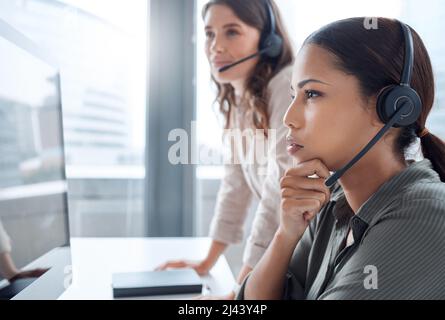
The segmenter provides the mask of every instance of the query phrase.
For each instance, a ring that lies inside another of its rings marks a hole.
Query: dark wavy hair
[[[293,51],[290,40],[278,9],[273,0],[211,0],[203,7],[202,14],[203,20],[212,5],[224,5],[230,8],[241,21],[259,30],[263,34],[269,31],[269,20],[265,1],[269,1],[276,18],[276,31],[283,39],[283,49],[281,53],[277,58],[271,59],[262,57],[256,66],[250,77],[247,81],[246,90],[243,101],[247,102],[247,106],[252,109],[252,123],[254,128],[259,129],[263,129],[266,135],[269,127],[269,117],[267,109],[269,97],[267,88],[271,79],[285,67],[293,63]],[[229,84],[219,84],[212,75],[212,79],[216,85],[217,89],[217,98],[214,100],[219,104],[219,108],[225,119],[225,129],[231,128],[230,118],[233,106],[236,104],[235,99],[235,94],[233,86]]]
[[[404,56],[404,38],[400,24],[397,20],[385,18],[377,18],[377,29],[366,29],[364,25],[365,17],[357,17],[334,22],[322,28],[311,35],[305,40],[304,44],[315,44],[331,52],[336,58],[337,67],[341,70],[358,78],[363,96],[369,98],[377,96],[381,90],[389,85],[399,84],[403,68]],[[424,130],[426,121],[434,103],[435,89],[433,71],[429,55],[422,40],[415,30],[410,28],[413,36],[414,48],[414,63],[411,83],[411,87],[418,92],[422,103],[422,112],[417,122],[407,127],[402,128],[394,146],[396,154],[404,157],[408,148]],[[429,133],[421,137],[421,146],[423,155],[431,161],[434,169],[439,174],[441,181],[445,182],[445,142],[433,134]]]

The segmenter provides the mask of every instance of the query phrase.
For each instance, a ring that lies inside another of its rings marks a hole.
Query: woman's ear
[[[367,99],[367,104],[366,108],[368,111],[370,115],[371,122],[370,122],[372,126],[376,127],[381,128],[383,124],[377,112],[377,98],[378,97],[374,96]]]
[[[373,97],[368,99],[368,103],[366,107],[369,113],[371,126],[375,128],[376,133],[385,125],[380,118],[377,112],[377,97]],[[385,135],[383,139],[383,140],[388,142],[390,144],[388,145],[393,145],[393,139],[398,136],[398,132],[401,130],[397,128],[391,128]]]

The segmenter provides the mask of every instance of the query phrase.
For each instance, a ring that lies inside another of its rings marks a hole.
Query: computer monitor
[[[69,236],[67,194],[62,126],[60,77],[58,69],[45,52],[4,21],[0,20],[0,249],[4,264],[0,269],[0,294],[0,298],[29,299],[55,299],[65,290],[71,279],[71,256],[69,246]],[[7,259],[21,271],[40,269],[40,272],[22,272],[10,282],[5,274],[12,268]]]

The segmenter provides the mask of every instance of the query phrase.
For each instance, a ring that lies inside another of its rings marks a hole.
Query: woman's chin
[[[301,163],[307,160],[307,159],[299,154],[293,154],[289,156],[293,159],[293,163],[296,164]]]
[[[229,84],[234,80],[228,75],[224,75],[217,73],[219,72],[214,72],[213,75],[215,79],[218,83],[222,85],[225,84]]]
[[[318,155],[309,155],[305,154],[302,152],[297,152],[291,155],[290,155],[293,160],[294,165],[315,159],[317,159],[321,160],[324,165],[331,171],[331,162],[327,161],[322,157]]]
[[[223,72],[219,72],[217,69],[212,68],[212,74],[215,80],[220,84],[228,84],[233,82],[238,81],[244,77],[236,70],[229,69],[229,70]]]

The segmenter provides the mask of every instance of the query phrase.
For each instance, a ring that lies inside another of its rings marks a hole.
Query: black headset
[[[270,0],[265,0],[266,9],[268,17],[269,26],[268,28],[268,32],[263,31],[262,38],[260,41],[259,51],[266,56],[270,58],[275,58],[281,54],[283,46],[283,40],[281,36],[276,32],[276,20]]]
[[[225,66],[219,69],[219,72],[223,72],[237,65],[253,58],[259,55],[262,55],[268,58],[272,59],[277,57],[281,54],[283,47],[283,38],[277,33],[276,28],[276,18],[273,11],[272,5],[269,0],[265,0],[266,13],[268,18],[268,27],[262,32],[259,45],[259,51],[251,55],[240,60]]]
[[[414,61],[414,53],[412,33],[409,27],[400,21],[405,41],[405,50],[404,65],[401,80],[399,85],[393,85],[386,88],[379,94],[377,101],[377,112],[381,120],[385,124],[389,122],[393,116],[395,111],[405,106],[406,112],[402,112],[393,125],[393,127],[403,127],[408,126],[416,122],[421,113],[422,105],[419,95],[410,85]]]
[[[346,165],[335,173],[325,181],[325,185],[329,187],[333,185],[343,174],[359,160],[371,149],[391,127],[406,127],[415,123],[421,114],[422,107],[422,103],[418,94],[410,85],[414,62],[414,51],[412,34],[410,29],[406,24],[399,22],[401,26],[405,43],[404,64],[400,84],[388,86],[382,90],[377,99],[376,107],[379,118],[385,125],[369,143]]]

